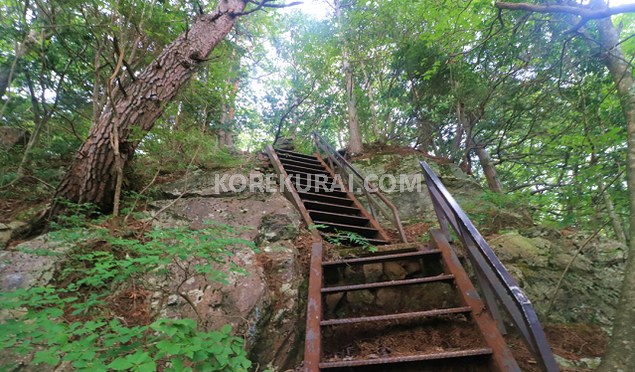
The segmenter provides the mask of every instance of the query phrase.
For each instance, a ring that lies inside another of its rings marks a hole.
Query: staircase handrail
[[[344,173],[348,178],[352,174],[358,182],[361,182],[362,189],[368,201],[369,208],[374,217],[376,218],[373,206],[377,207],[384,216],[391,222],[398,232],[402,242],[407,243],[407,238],[400,219],[398,210],[394,204],[383,194],[338,152],[322,137],[317,132],[313,132],[314,143],[318,149],[327,155],[326,159],[331,163],[329,164],[334,171],[333,162],[337,165],[340,171]],[[386,212],[385,208],[381,208],[380,204],[371,197],[371,195],[377,197],[383,204],[389,208],[390,212]]]
[[[450,233],[447,226],[450,225],[466,249],[468,258],[476,274],[477,281],[484,295],[488,308],[494,319],[499,322],[499,328],[503,328],[502,321],[498,312],[497,301],[502,305],[534,355],[538,360],[543,370],[550,372],[559,370],[552,351],[537,317],[536,313],[530,301],[503,265],[494,252],[461,208],[426,162],[420,161],[421,165],[431,199],[444,236],[450,241]]]

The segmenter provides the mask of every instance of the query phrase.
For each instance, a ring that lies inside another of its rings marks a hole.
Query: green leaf
[[[108,367],[117,371],[120,371],[128,369],[132,367],[134,363],[132,363],[125,358],[123,358],[119,357],[109,364]]]
[[[55,350],[47,349],[49,350],[44,350],[36,352],[33,361],[33,363],[40,364],[38,363],[43,363],[51,365],[56,365],[59,363],[59,359],[60,359]]]
[[[156,346],[161,351],[167,354],[171,355],[175,355],[179,353],[181,349],[181,345],[170,341],[168,340],[163,340],[159,342],[158,342]]]

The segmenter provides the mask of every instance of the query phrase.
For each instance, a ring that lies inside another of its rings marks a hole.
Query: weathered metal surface
[[[473,308],[472,315],[487,344],[493,351],[493,359],[495,371],[521,371],[518,366],[495,322],[487,311],[485,305],[478,295],[468,276],[454,252],[440,230],[431,230],[432,244],[441,251],[443,258],[442,262],[446,272],[454,273],[455,282],[461,296],[461,301],[464,305]]]
[[[367,322],[375,322],[391,320],[399,320],[419,318],[426,318],[444,315],[466,313],[471,311],[470,307],[464,306],[466,307],[461,307],[429,310],[425,311],[400,313],[386,315],[351,318],[333,319],[325,320],[320,322],[321,326],[331,326]]]
[[[322,315],[322,303],[321,288],[323,283],[322,260],[322,242],[317,242],[312,244],[311,253],[309,281],[307,308],[307,318],[305,340],[304,363],[304,368],[306,372],[318,372],[321,355],[321,332],[320,323]]]
[[[407,238],[400,219],[398,210],[394,204],[379,191],[379,189],[363,177],[360,172],[356,169],[324,139],[316,132],[313,132],[313,137],[316,147],[328,155],[328,159],[331,165],[330,170],[334,171],[334,163],[338,166],[341,172],[346,176],[354,176],[357,180],[363,184],[362,190],[368,199],[369,208],[371,208],[371,215],[376,218],[373,208],[373,203],[377,203],[371,197],[371,195],[375,196],[390,209],[392,216],[392,221],[400,236],[402,242],[407,243]]]
[[[538,360],[543,370],[550,372],[559,370],[551,349],[531,303],[515,281],[507,271],[490,247],[429,166],[424,162],[420,162],[437,215],[445,228],[444,239],[449,240],[449,232],[444,223],[452,227],[467,249],[470,261],[479,271],[479,283],[481,287],[490,289],[512,319],[516,327],[521,333],[525,342]],[[489,303],[489,308],[494,308],[497,304]]]
[[[323,266],[327,267],[351,265],[367,264],[379,262],[385,262],[409,258],[419,258],[427,255],[436,254],[440,254],[440,250],[428,249],[427,250],[411,251],[403,253],[391,254],[381,254],[365,257],[347,259],[335,261],[328,262],[324,262]]]
[[[396,249],[373,253],[369,256],[349,258],[331,262],[323,262],[322,241],[312,244],[311,251],[306,330],[304,372],[317,372],[322,369],[373,366],[395,363],[422,362],[433,360],[464,358],[466,364],[470,358],[488,357],[498,371],[517,371],[518,367],[491,317],[484,311],[485,307],[443,234],[436,232],[433,241],[433,246],[411,245],[407,244],[395,245]],[[321,361],[323,339],[320,327],[335,327],[339,325],[367,322],[397,321],[401,320],[434,317],[468,312],[483,335],[488,347],[484,348],[383,358],[340,361]],[[376,244],[388,243],[389,237],[373,217],[350,192],[332,191],[333,186],[339,189],[345,186],[333,171],[332,165],[345,166],[336,155],[329,154],[330,167],[318,154],[312,156],[281,150],[275,150],[269,145],[266,150],[276,171],[283,176],[285,184],[285,194],[296,206],[307,224],[325,224],[332,229],[358,232]],[[330,293],[412,285],[422,285],[438,281],[446,282],[455,281],[463,303],[462,307],[437,309],[351,318],[323,320],[322,296]],[[384,281],[350,285],[340,285],[324,288],[323,271],[324,267],[336,267],[404,260],[424,259],[436,254],[441,256],[445,270],[444,274],[421,278]],[[451,204],[445,202],[443,190],[432,187],[431,192],[436,211],[445,228],[445,232],[449,234],[449,227],[455,228],[461,224],[461,217],[456,215]],[[473,262],[480,267],[486,259],[478,256]],[[494,293],[500,291],[499,283],[493,283],[490,290]],[[314,229],[313,234],[318,238],[328,234]],[[466,229],[458,231],[459,237],[465,241]],[[488,279],[489,272],[484,270],[478,274]],[[395,207],[396,224],[401,227]],[[308,186],[312,191],[307,192],[301,189]],[[515,320],[519,314],[512,314]]]
[[[353,200],[353,205],[360,210],[361,214],[365,217],[369,219],[371,225],[374,229],[378,231],[378,235],[376,238],[381,240],[390,241],[391,239],[381,226],[376,220],[375,217],[368,213],[366,209],[358,200],[355,196],[342,182],[341,177],[337,177],[333,169],[327,165],[318,153],[318,157],[331,176],[335,181],[335,183],[341,187],[344,191],[349,199]]]
[[[387,287],[410,285],[420,284],[444,281],[451,281],[454,279],[454,275],[450,274],[444,274],[431,277],[386,281],[368,283],[362,284],[350,285],[327,287],[322,289],[322,293],[331,293],[338,292],[359,290],[380,288]]]
[[[371,359],[366,359],[347,361],[328,362],[320,363],[320,368],[333,368],[350,367],[367,366],[387,364],[413,362],[431,360],[450,359],[471,357],[489,355],[493,352],[488,348],[480,348],[478,349],[474,349],[425,354],[409,356]]]

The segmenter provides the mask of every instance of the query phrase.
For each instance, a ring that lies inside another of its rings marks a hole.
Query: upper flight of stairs
[[[298,207],[307,223],[316,226],[321,235],[333,241],[344,243],[350,240],[350,232],[359,235],[372,245],[382,245],[390,243],[386,233],[352,194],[346,188],[322,159],[314,155],[307,155],[291,151],[275,149],[275,157],[279,160],[277,172],[289,179],[299,200]]]
[[[304,372],[329,371],[521,371],[498,327],[444,234],[438,230],[431,231],[429,244],[394,243],[378,223],[345,187],[319,154],[309,155],[269,147],[267,151],[273,166],[284,179],[287,197],[294,203],[308,225],[317,225],[320,237],[337,244],[326,256],[321,242],[312,246],[307,307],[307,324],[305,344]],[[353,250],[348,246],[359,245],[359,238],[350,239],[350,233],[363,237],[369,244],[378,247],[376,252]]]

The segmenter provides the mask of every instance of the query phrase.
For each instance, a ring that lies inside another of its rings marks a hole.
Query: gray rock
[[[30,227],[28,223],[20,221],[12,221],[7,224],[0,223],[0,249],[6,247],[9,241],[18,237],[22,234],[28,231]]]
[[[329,313],[334,313],[338,305],[341,301],[344,296],[345,292],[339,292],[335,293],[327,294],[325,297],[326,312]]]
[[[490,240],[490,244],[500,259],[505,262],[510,263],[522,262],[532,267],[546,267],[548,263],[548,259],[549,251],[544,244],[538,244],[533,240],[525,237],[517,233],[507,233]]]
[[[290,214],[270,214],[264,216],[258,228],[259,235],[256,239],[257,244],[262,244],[266,242],[275,242],[281,240],[288,240],[295,239],[299,234],[299,221],[296,215]]]
[[[258,171],[244,172],[236,170],[220,170],[212,172],[205,172],[198,170],[193,172],[183,179],[163,185],[160,189],[164,197],[171,198],[184,197],[182,198],[203,197],[224,197],[240,195],[246,193],[261,192],[265,190],[266,179],[264,174]]]
[[[387,287],[389,288],[381,288],[377,290],[376,297],[375,305],[387,311],[393,312],[398,311],[403,307],[404,299],[404,294],[401,290],[394,288]]]
[[[357,308],[366,306],[371,304],[375,301],[375,297],[371,291],[367,290],[357,290],[355,291],[351,291],[346,293],[346,297],[349,304],[352,308],[358,307]]]
[[[43,235],[32,240],[21,244],[15,247],[15,250],[0,252],[0,289],[3,291],[12,291],[18,289],[27,289],[35,286],[47,284],[51,280],[54,273],[59,266],[66,258],[66,253],[73,247],[69,244],[58,241],[51,240],[50,235]]]
[[[169,205],[167,209],[157,216],[155,226],[177,226],[188,225],[194,228],[204,227],[208,221],[233,227],[237,236],[246,240],[260,243],[263,254],[246,247],[233,250],[232,263],[243,270],[245,274],[229,273],[225,284],[198,276],[182,285],[179,292],[187,294],[189,301],[173,301],[174,305],[157,308],[164,316],[172,317],[202,319],[199,323],[203,329],[213,330],[224,324],[232,324],[235,334],[246,335],[246,348],[255,362],[261,365],[290,366],[296,363],[295,341],[302,333],[303,327],[298,307],[305,296],[300,290],[304,284],[297,258],[299,254],[289,239],[297,237],[300,217],[291,203],[279,192],[264,192],[248,189],[240,193],[215,193],[213,174],[197,173],[196,187],[190,189],[188,197],[177,200],[161,200],[153,202],[155,211]],[[168,280],[161,280],[157,287],[165,287],[164,293],[173,294],[183,278],[176,265],[171,267],[172,277]],[[171,190],[172,196],[180,195],[179,187],[172,184],[172,188],[165,188],[164,192]],[[155,307],[166,303],[158,299],[154,301]],[[232,174],[239,174],[235,171],[228,172]]]
[[[579,232],[572,234],[570,230],[564,233],[545,227],[537,226],[527,231],[527,237],[514,232],[490,239],[490,243],[509,272],[516,280],[530,299],[539,315],[545,314],[549,310],[550,321],[559,322],[588,322],[606,326],[610,325],[618,298],[623,272],[623,262],[620,258],[623,247],[620,243],[601,237],[595,239],[585,244],[590,234]],[[556,288],[567,266],[569,267],[556,294]],[[581,246],[583,250],[572,260]],[[553,308],[548,309],[554,296]]]
[[[4,249],[10,240],[12,235],[12,231],[10,227],[6,224],[0,223],[0,249]]]

